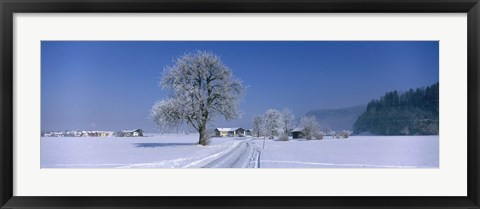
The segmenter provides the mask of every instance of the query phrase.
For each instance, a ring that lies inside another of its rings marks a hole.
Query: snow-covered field
[[[261,150],[260,167],[267,168],[316,168],[320,167],[327,168],[362,168],[366,167],[373,168],[439,168],[439,136],[353,136],[346,139],[331,139],[304,141],[295,140],[285,141],[278,141],[266,140],[265,149]],[[253,142],[260,148],[263,144],[263,140],[256,140]]]
[[[185,168],[208,167],[254,167],[258,166],[262,168],[310,168],[323,167],[346,168],[358,167],[389,168],[435,168],[439,166],[439,141],[438,136],[396,136],[392,137],[380,136],[354,136],[347,139],[330,139],[306,141],[298,140],[282,141],[266,140],[265,149],[262,149],[263,139],[251,139],[247,137],[237,138],[212,138],[212,143],[207,146],[197,145],[198,135],[164,134],[151,137],[89,137],[85,138],[79,137],[46,137],[41,139],[41,168]]]
[[[215,159],[234,148],[241,141],[230,138],[215,138],[209,146],[205,146],[197,145],[198,139],[198,134],[191,134],[187,135],[179,134],[164,134],[151,137],[43,137],[41,140],[41,168],[57,168],[59,167],[72,168],[153,168],[200,167]]]

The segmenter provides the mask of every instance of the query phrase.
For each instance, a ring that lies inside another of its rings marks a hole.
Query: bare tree
[[[243,93],[244,88],[240,80],[234,78],[230,69],[224,65],[218,56],[212,53],[203,51],[197,51],[192,53],[186,54],[175,60],[173,66],[167,66],[164,70],[160,85],[164,89],[170,89],[170,97],[156,102],[151,111],[151,115],[156,125],[161,128],[170,127],[176,127],[185,123],[191,126],[199,132],[199,144],[203,145],[207,145],[208,135],[206,130],[207,123],[213,120],[216,116],[222,116],[227,120],[232,120],[239,117],[239,102]]]
[[[303,129],[303,134],[304,134],[306,139],[309,140],[313,139],[316,135],[317,137],[318,132],[320,132],[320,127],[315,117],[313,116],[305,116],[303,117],[302,117],[300,122],[301,126]],[[322,137],[323,139],[323,136]]]
[[[282,126],[281,115],[280,111],[279,111],[275,109],[270,109],[266,111],[264,115],[264,124],[266,132],[266,136],[271,139],[272,139],[279,134],[280,131]]]

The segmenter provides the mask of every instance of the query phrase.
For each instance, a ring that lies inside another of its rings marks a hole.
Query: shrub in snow
[[[341,131],[336,133],[335,136],[337,139],[346,138],[348,138],[351,134],[352,132],[351,131],[343,130]]]
[[[322,140],[324,136],[324,133],[319,131],[318,131],[314,133],[313,136],[314,138],[318,140]]]
[[[217,116],[222,116],[227,120],[232,120],[239,117],[239,102],[243,93],[244,88],[240,80],[234,78],[230,69],[224,65],[218,56],[212,53],[203,51],[195,51],[197,52],[187,54],[175,60],[173,65],[165,68],[160,83],[160,87],[170,89],[170,97],[156,102],[151,110],[151,116],[158,127],[163,128],[177,127],[182,124],[188,124],[198,131],[199,135],[199,144],[206,145],[208,138],[206,127],[208,122],[212,121]]]
[[[289,139],[289,138],[288,134],[282,133],[281,133],[278,139],[280,141],[288,141]]]

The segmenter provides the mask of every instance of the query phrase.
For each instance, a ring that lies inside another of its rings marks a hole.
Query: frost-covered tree
[[[346,139],[347,138],[351,135],[352,132],[347,130],[343,130],[338,132],[337,132],[335,136],[335,138],[339,139],[344,138]]]
[[[264,118],[261,116],[256,115],[253,119],[252,131],[254,136],[261,137],[259,136],[264,136],[265,134]]]
[[[320,127],[315,117],[313,116],[303,116],[300,121],[300,125],[303,129],[303,133],[306,139],[309,140],[313,139],[320,131]]]
[[[206,145],[208,141],[207,127],[207,123],[211,121],[218,116],[222,116],[227,120],[232,120],[239,117],[239,103],[244,90],[242,83],[232,75],[232,71],[225,65],[222,62],[218,56],[212,53],[203,51],[196,51],[177,58],[171,66],[165,67],[160,83],[161,88],[170,90],[170,97],[156,102],[151,111],[151,115],[156,125],[161,128],[176,127],[184,123],[188,124],[198,131],[199,135],[199,144]]]
[[[294,128],[294,124],[295,116],[293,112],[290,109],[286,108],[284,109],[283,109],[281,113],[282,127],[284,134],[286,134],[288,137],[289,132]]]
[[[266,111],[264,115],[264,125],[266,132],[266,136],[271,139],[272,139],[276,136],[278,136],[283,125],[282,123],[280,111],[279,111],[275,109],[270,109]]]

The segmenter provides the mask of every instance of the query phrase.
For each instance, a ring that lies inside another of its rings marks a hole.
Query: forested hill
[[[425,88],[410,89],[409,91],[403,92],[394,91],[388,92],[378,100],[372,100],[367,106],[367,110],[358,118],[354,124],[354,133],[359,134],[367,132],[377,135],[438,135],[439,131],[439,82]]]

